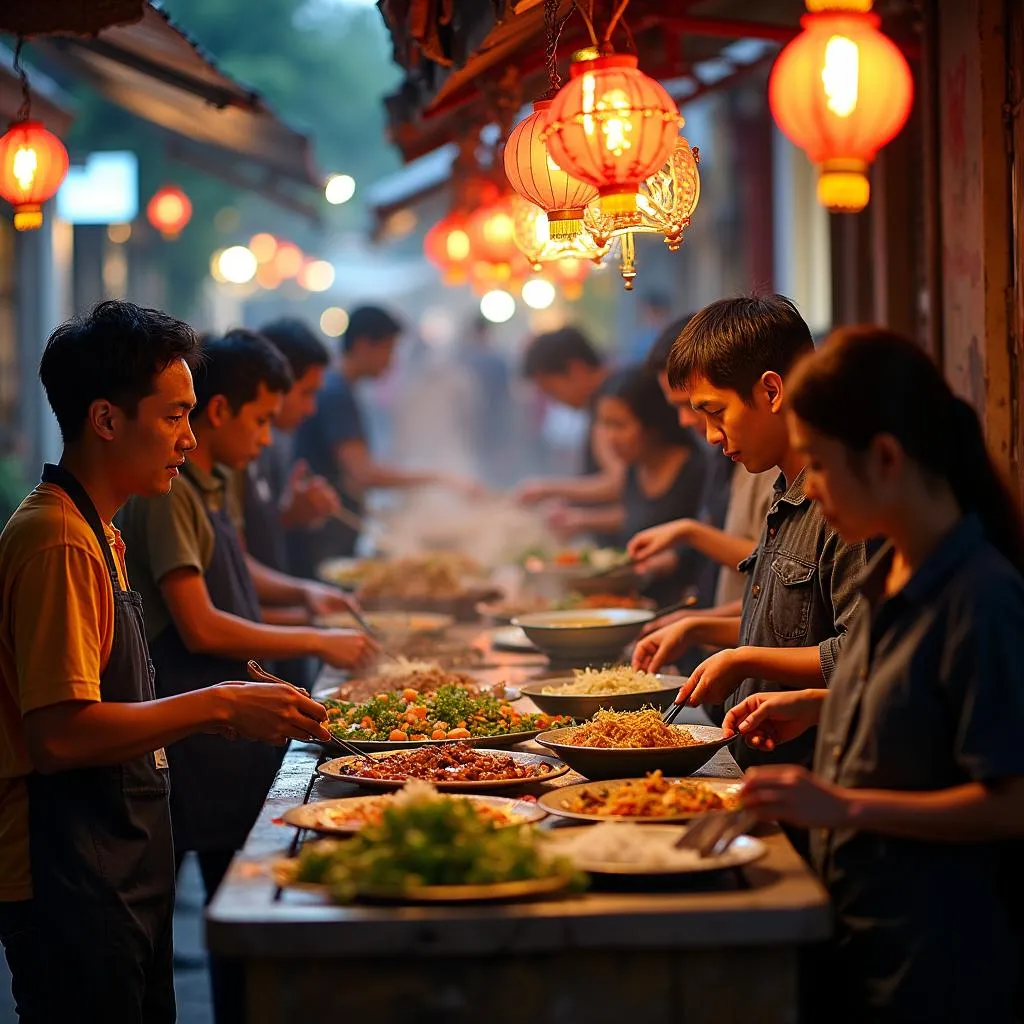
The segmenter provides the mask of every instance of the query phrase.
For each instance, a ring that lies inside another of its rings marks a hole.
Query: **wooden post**
[[[1007,98],[1007,34],[1010,3],[1005,0],[959,0],[954,4],[933,3],[938,20],[938,40],[941,219],[941,289],[944,369],[953,387],[974,404],[982,418],[991,451],[1006,474],[1014,475],[1012,452],[1019,447],[1019,430],[1012,399],[1019,386],[1012,378],[1013,347],[1008,314],[1012,300],[1010,160],[1004,114]]]

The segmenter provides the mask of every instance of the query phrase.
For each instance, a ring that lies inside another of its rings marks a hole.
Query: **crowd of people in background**
[[[404,324],[384,308],[357,307],[335,352],[307,325],[290,319],[202,338],[162,313],[112,301],[57,330],[47,344],[40,375],[64,441],[63,458],[14,512],[0,542],[0,843],[0,928],[23,1021],[78,1019],[66,1000],[93,1000],[106,1020],[171,1020],[170,927],[174,874],[185,852],[196,852],[209,899],[256,818],[281,758],[273,740],[323,735],[323,708],[298,688],[246,683],[248,658],[308,689],[316,662],[354,670],[375,654],[375,641],[357,629],[322,628],[322,617],[350,608],[349,597],[315,579],[320,560],[356,552],[372,490],[440,486],[469,499],[515,482],[514,501],[539,508],[558,537],[621,547],[636,564],[655,603],[689,605],[655,621],[632,653],[634,669],[681,669],[679,698],[746,739],[736,747],[748,810],[783,824],[833,894],[838,932],[810,976],[809,1006],[827,990],[829,1020],[1011,1020],[1018,976],[1020,883],[1007,871],[1024,831],[1024,671],[1014,643],[1024,632],[1024,540],[1019,513],[990,461],[976,415],[914,344],[878,327],[838,331],[818,348],[793,302],[780,295],[722,300],[673,322],[667,301],[652,300],[646,335],[618,366],[571,325],[530,339],[517,370],[547,398],[581,413],[588,423],[576,474],[516,480],[510,367],[490,348],[486,324],[473,323],[458,359],[472,385],[462,421],[477,450],[473,474],[393,464],[375,452],[359,386],[388,374]],[[231,963],[211,965],[218,1021],[234,1020],[243,996]],[[56,989],[45,967],[57,957],[68,972]],[[165,817],[168,766],[175,779]]]

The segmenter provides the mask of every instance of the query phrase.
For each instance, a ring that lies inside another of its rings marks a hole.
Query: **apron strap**
[[[122,589],[116,564],[101,520],[93,502],[80,482],[64,467],[48,463],[44,465],[41,479],[43,483],[54,485],[64,490],[93,531],[103,553],[115,593]]]

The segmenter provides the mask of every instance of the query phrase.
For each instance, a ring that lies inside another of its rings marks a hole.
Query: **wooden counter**
[[[600,1024],[611,1022],[705,1024],[755,1020],[769,1024],[797,1021],[797,947],[826,938],[831,921],[825,891],[779,830],[760,831],[769,851],[761,861],[741,870],[720,873],[669,891],[600,892],[516,904],[468,907],[339,907],[313,894],[278,890],[269,876],[268,864],[287,853],[296,833],[273,822],[287,808],[306,800],[354,794],[354,786],[312,778],[319,750],[295,744],[288,753],[259,820],[207,913],[207,942],[212,953],[241,958],[247,969],[250,1024],[282,1024],[313,1015],[348,1021],[499,1024],[523,1021]],[[701,773],[718,777],[737,777],[740,770],[724,750]],[[568,777],[532,789],[580,781],[572,772]]]

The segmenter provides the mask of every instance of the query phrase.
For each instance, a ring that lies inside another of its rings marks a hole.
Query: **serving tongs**
[[[635,567],[638,563],[632,559],[627,561],[617,563],[598,571],[589,574],[584,578],[587,582],[608,577]]]
[[[696,851],[701,858],[718,856],[724,853],[732,843],[756,823],[756,817],[741,807],[735,810],[707,813],[696,819],[673,845],[677,849],[691,849]]]
[[[250,676],[255,680],[286,685],[292,687],[309,698],[310,694],[305,688],[299,687],[267,671],[255,660],[248,660],[247,666]],[[367,753],[331,733],[331,739],[326,741],[317,739],[316,742],[340,751],[346,755],[360,758],[376,764],[376,760]]]

